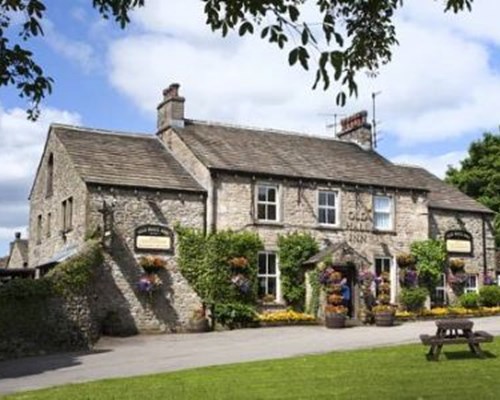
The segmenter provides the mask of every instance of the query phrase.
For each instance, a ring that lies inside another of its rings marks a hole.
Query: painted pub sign
[[[469,232],[462,230],[450,230],[445,233],[445,237],[446,249],[449,254],[467,256],[467,255],[471,256],[473,252],[472,236]]]
[[[152,252],[173,252],[173,233],[171,229],[165,226],[159,225],[142,225],[135,229],[135,251]]]

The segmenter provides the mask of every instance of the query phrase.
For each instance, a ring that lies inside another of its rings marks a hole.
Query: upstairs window
[[[42,215],[38,215],[37,217],[36,232],[36,243],[39,244],[41,243],[42,239]]]
[[[389,196],[374,196],[374,202],[373,206],[374,212],[374,228],[377,230],[389,230],[393,229],[393,198]]]
[[[67,232],[71,230],[72,229],[72,225],[73,203],[73,199],[74,198],[70,197],[69,198],[63,201],[62,204],[62,216],[61,214],[62,222],[62,230],[63,232]]]
[[[257,219],[260,221],[268,221],[275,222],[279,220],[278,215],[279,211],[278,202],[278,185],[263,184],[259,184],[257,190]]]
[[[318,223],[321,224],[334,226],[338,225],[338,191],[318,191]]]
[[[53,184],[54,164],[54,158],[52,152],[49,156],[47,163],[47,167],[46,188],[46,197],[48,197],[52,196],[53,192]]]

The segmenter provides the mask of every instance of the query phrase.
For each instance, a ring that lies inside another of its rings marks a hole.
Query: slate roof
[[[375,152],[364,150],[356,144],[328,138],[254,129],[186,120],[185,127],[178,130],[179,135],[199,159],[210,169],[298,178],[302,178],[410,189],[425,189],[408,180],[403,171]]]
[[[486,213],[493,213],[493,211],[465,194],[456,188],[446,183],[434,175],[423,168],[414,166],[410,166],[398,165],[402,170],[406,170],[407,178],[409,181],[425,187],[430,191],[429,195],[429,207],[433,208],[463,211],[468,211]]]
[[[178,129],[179,136],[200,160],[210,169],[297,178],[303,178],[388,187],[429,191],[430,206],[436,208],[492,213],[489,209],[438,178],[422,168],[401,166],[392,163],[374,151],[366,151],[356,144],[329,138],[324,138],[267,130],[262,130],[190,120],[186,120],[184,129]]]
[[[203,192],[204,190],[196,181],[166,149],[156,136],[135,135],[54,124],[51,129],[63,144],[72,160],[78,173],[85,182],[110,185],[160,189],[169,189],[187,191]]]

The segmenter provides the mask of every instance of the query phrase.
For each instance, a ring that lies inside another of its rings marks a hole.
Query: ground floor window
[[[258,293],[260,298],[273,301],[279,300],[279,273],[276,253],[272,252],[260,252],[258,259],[258,275],[259,289]]]
[[[391,303],[396,303],[396,282],[397,280],[395,274],[395,270],[393,267],[393,261],[392,257],[382,256],[380,257],[375,257],[375,275],[379,276],[384,273],[388,273],[391,284],[390,293],[390,299]],[[376,286],[375,289],[375,295],[378,296],[378,291]]]
[[[447,304],[446,291],[446,276],[445,274],[441,274],[439,281],[431,297],[431,301],[434,306],[443,306]]]
[[[465,292],[468,293],[477,293],[478,291],[478,276],[476,275],[469,275],[465,286]]]

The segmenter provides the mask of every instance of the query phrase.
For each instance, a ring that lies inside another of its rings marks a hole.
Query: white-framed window
[[[470,276],[469,274],[467,281],[466,280],[465,291],[467,293],[477,293],[478,291],[478,275],[472,274]]]
[[[279,186],[274,184],[257,184],[257,219],[260,221],[266,221],[275,222],[279,221]]]
[[[279,270],[277,260],[277,256],[275,252],[266,251],[264,252],[260,252],[258,256],[258,293],[260,298],[267,298],[265,299],[273,298],[274,301],[279,301],[280,297]]]
[[[61,214],[62,222],[62,231],[65,232],[70,231],[72,228],[73,206],[73,199],[74,198],[70,197],[69,198],[63,201],[62,204],[62,216]]]
[[[339,222],[339,191],[327,191],[319,190],[318,193],[318,223],[322,225],[338,226]]]
[[[376,195],[373,199],[373,212],[374,228],[377,230],[393,230],[393,197],[387,196]]]
[[[394,265],[392,257],[384,256],[376,256],[374,262],[375,260],[375,275],[379,276],[383,273],[388,273],[390,278],[390,299],[391,303],[395,303],[396,299],[395,296],[396,292],[396,288],[395,283],[396,285],[395,268],[392,266]],[[378,291],[375,285],[375,295],[378,296]]]
[[[443,306],[447,304],[446,291],[446,276],[445,274],[441,274],[439,281],[436,287],[431,299],[433,304],[437,306]]]

